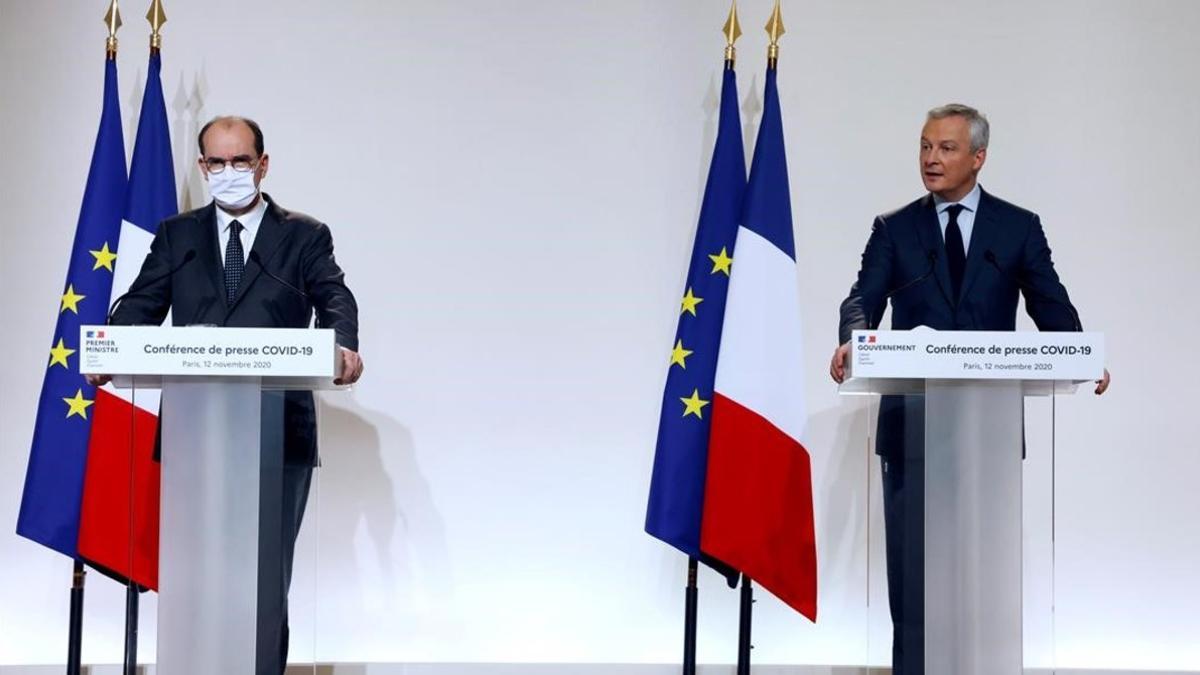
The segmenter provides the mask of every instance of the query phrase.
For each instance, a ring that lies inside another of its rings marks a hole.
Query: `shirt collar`
[[[938,213],[942,213],[950,206],[956,203],[962,206],[964,209],[973,213],[977,212],[979,203],[981,196],[981,186],[977,182],[970,192],[957,202],[949,202],[934,194],[933,199]]]
[[[267,202],[265,195],[260,192],[257,202],[252,210],[236,218],[225,211],[218,205],[214,205],[217,220],[218,232],[223,233],[227,232],[232,221],[237,220],[249,234],[256,232],[266,212]]]

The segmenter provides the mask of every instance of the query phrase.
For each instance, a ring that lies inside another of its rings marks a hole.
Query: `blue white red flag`
[[[727,298],[711,412],[712,417],[700,549],[737,569],[814,622],[817,617],[817,570],[810,457],[802,442],[808,412],[805,404],[798,277],[782,121],[775,68],[767,69],[763,114],[736,240],[737,256]]]
[[[95,413],[84,484],[78,551],[89,563],[109,573],[151,589],[158,589],[158,566],[160,466],[154,458],[157,433],[159,392],[155,390],[119,390],[110,386],[96,391]],[[161,86],[161,54],[152,50],[131,165],[120,238],[120,255],[116,272],[116,290],[123,294],[137,276],[160,222],[178,212],[174,171],[167,114]]]

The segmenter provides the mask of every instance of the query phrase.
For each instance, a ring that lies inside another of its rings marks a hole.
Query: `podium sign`
[[[851,341],[851,369],[853,377],[878,378],[962,379],[981,380],[1096,380],[1103,375],[1104,338],[1101,333],[1051,332],[937,331],[931,329],[907,331],[853,331]]]
[[[847,378],[839,388],[840,394],[925,394],[928,382],[1017,382],[1023,394],[1040,396],[1074,392],[1079,383],[1101,379],[1104,368],[1104,339],[1101,333],[1056,332],[951,331],[944,332],[923,328],[910,331],[858,330],[852,332]]]
[[[131,326],[81,326],[80,340],[81,350],[80,373],[168,376],[316,377],[335,378],[338,361],[334,330],[328,329],[240,328]]]

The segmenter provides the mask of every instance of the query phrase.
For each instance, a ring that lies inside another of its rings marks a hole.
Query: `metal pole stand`
[[[737,675],[750,675],[751,651],[753,647],[751,640],[752,606],[754,602],[751,579],[743,573],[741,586],[739,620],[738,659],[736,671]]]
[[[81,675],[81,648],[84,590],[86,571],[82,562],[76,560],[74,563],[70,596],[69,633],[68,640],[67,675]]]
[[[698,563],[696,558],[689,556],[685,600],[684,652],[683,661],[683,675],[696,675],[696,645],[697,623],[698,591],[697,585]]]
[[[123,675],[136,675],[137,663],[137,641],[139,606],[139,592],[135,583],[131,581],[127,584],[124,662]]]

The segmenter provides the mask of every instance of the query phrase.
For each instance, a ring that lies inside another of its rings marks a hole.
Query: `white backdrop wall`
[[[360,304],[366,376],[354,393],[328,397],[321,421],[325,463],[309,512],[293,596],[294,656],[329,661],[673,662],[680,652],[684,558],[641,532],[666,359],[714,132],[725,0],[569,2],[241,2],[167,3],[163,75],[183,205],[207,201],[193,166],[196,125],[216,113],[241,113],[260,120],[273,161],[266,188],[281,203],[328,221]],[[1200,537],[1193,393],[1200,369],[1187,346],[1200,325],[1187,289],[1200,285],[1194,185],[1200,166],[1200,4],[1185,2],[787,2],[780,74],[806,332],[805,355],[822,576],[820,622],[813,626],[767,596],[756,608],[756,660],[766,663],[883,663],[888,640],[877,479],[867,459],[867,403],[840,399],[825,372],[842,300],[874,215],[918,197],[917,138],[925,109],[954,99],[980,106],[994,123],[985,187],[1042,214],[1062,274],[1089,328],[1106,331],[1114,385],[1109,395],[1064,397],[1057,405],[1056,569],[1050,576],[1049,403],[1032,402],[1027,521],[1027,662],[1058,666],[1200,669]],[[0,664],[62,661],[71,562],[13,535],[36,402],[99,112],[104,3],[3,2],[0,6],[0,186],[0,281],[6,380],[0,400]],[[739,73],[748,150],[758,127],[769,0],[743,1]],[[736,596],[708,571],[701,577],[700,659],[727,663],[735,657]],[[120,660],[123,590],[92,574],[87,595],[85,661]],[[131,144],[147,63],[144,3],[125,3],[119,67],[127,143]],[[153,597],[143,610],[142,659],[154,658]]]

